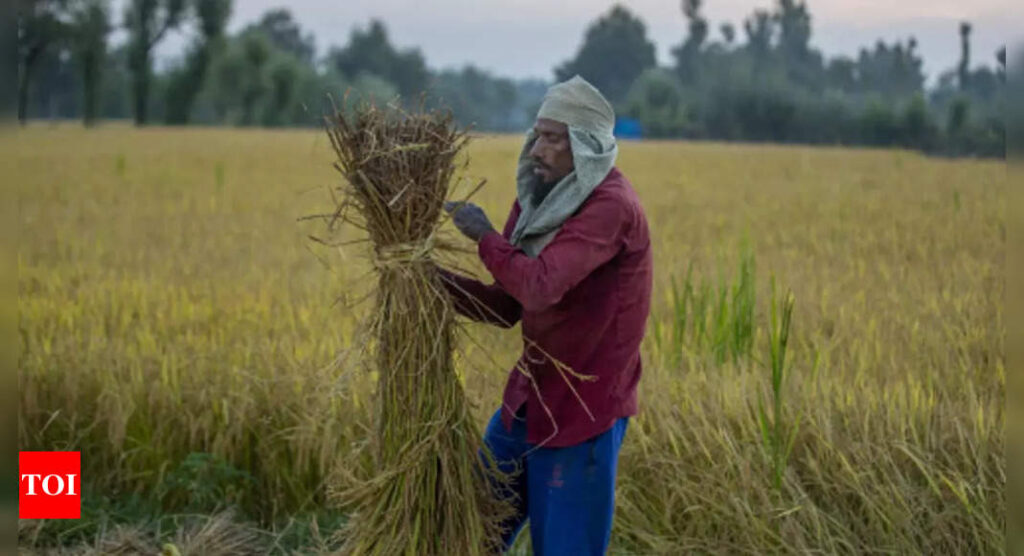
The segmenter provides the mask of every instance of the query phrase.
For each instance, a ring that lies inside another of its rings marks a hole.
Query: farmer
[[[478,244],[479,256],[495,281],[490,285],[446,271],[441,271],[458,311],[469,318],[509,328],[522,321],[523,353],[508,377],[501,407],[490,420],[484,439],[502,470],[519,470],[513,484],[517,514],[506,526],[505,549],[510,545],[526,521],[530,523],[532,546],[538,555],[602,554],[607,550],[612,522],[617,458],[630,416],[637,412],[637,386],[641,373],[640,345],[649,311],[652,282],[652,257],[647,223],[640,202],[626,177],[614,165],[617,153],[613,108],[595,87],[578,76],[549,88],[519,156],[516,176],[517,196],[502,233],[497,232],[482,209],[471,203],[448,203],[446,207],[459,231]]]

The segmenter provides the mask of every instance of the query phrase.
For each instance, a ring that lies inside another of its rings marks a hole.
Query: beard
[[[554,177],[553,169],[549,166],[540,162],[534,162],[533,167],[533,174],[535,183],[539,185],[552,186],[558,182],[562,177]]]
[[[539,174],[534,174],[533,179],[533,188],[532,201],[535,206],[539,206],[542,201],[547,197],[559,180],[557,179],[548,180],[548,179]]]

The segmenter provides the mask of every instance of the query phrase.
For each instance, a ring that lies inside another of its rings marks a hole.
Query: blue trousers
[[[484,436],[484,443],[492,452],[499,469],[509,473],[517,472],[508,493],[518,513],[505,524],[504,549],[508,549],[528,519],[533,551],[537,556],[604,555],[609,545],[614,505],[614,493],[618,454],[629,419],[621,417],[608,431],[577,445],[560,448],[535,447],[526,442],[526,425],[520,414],[514,421],[511,432],[502,425],[500,409],[490,420]]]

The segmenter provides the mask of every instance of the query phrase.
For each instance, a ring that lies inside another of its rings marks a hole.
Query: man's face
[[[567,124],[544,118],[538,118],[533,129],[537,138],[529,153],[534,163],[534,173],[546,184],[555,183],[573,171],[574,165]]]

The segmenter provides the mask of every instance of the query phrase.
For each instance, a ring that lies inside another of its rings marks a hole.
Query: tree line
[[[344,46],[332,46],[319,58],[313,36],[301,28],[287,8],[268,10],[255,22],[232,34],[225,32],[232,10],[232,0],[129,0],[122,14],[112,14],[110,0],[22,0],[18,7],[18,118],[23,123],[32,118],[64,119],[81,118],[87,126],[101,119],[131,119],[137,124],[222,124],[248,126],[319,126],[332,101],[341,107],[368,98],[448,106],[460,121],[482,130],[502,131],[521,130],[530,123],[528,104],[536,104],[547,86],[543,81],[505,79],[471,66],[432,72],[419,49],[400,49],[394,46],[384,24],[378,20],[353,30]],[[172,31],[186,35],[188,42],[180,56],[157,69],[152,52]],[[121,30],[128,38],[115,47],[109,43],[113,31]]]
[[[460,69],[432,70],[419,49],[397,49],[380,20],[352,30],[345,45],[329,47],[320,57],[313,36],[301,28],[287,8],[269,10],[257,21],[230,35],[226,30],[233,0],[128,0],[122,14],[113,14],[108,0],[20,0],[17,13],[18,115],[22,123],[31,118],[81,118],[88,126],[100,119],[132,118],[137,124],[224,124],[250,126],[319,125],[322,113],[330,107],[329,93],[341,104],[363,97],[450,107],[460,122],[484,131],[520,131],[529,125],[548,83],[538,80],[511,80],[468,65]],[[898,146],[951,155],[1005,156],[1006,48],[992,54],[990,64],[974,64],[969,22],[959,27],[960,62],[927,87],[916,40],[880,41],[852,56],[826,57],[812,45],[812,18],[806,1],[778,0],[771,9],[757,9],[738,26],[728,22],[718,25],[720,38],[711,40],[712,25],[702,13],[702,0],[681,0],[682,34],[667,66],[659,66],[644,21],[619,4],[590,24],[575,55],[553,70],[558,81],[580,73],[607,94],[621,117],[633,119],[648,137]],[[189,41],[180,56],[156,69],[153,51],[172,31],[185,34]],[[109,36],[119,28],[127,39],[112,47]]]
[[[719,26],[720,40],[709,40],[711,24],[702,13],[702,0],[682,0],[681,13],[686,23],[686,35],[671,51],[673,64],[659,68],[643,22],[622,6],[616,6],[590,26],[575,57],[555,70],[559,80],[578,72],[608,94],[622,114],[638,120],[647,136],[705,139],[889,146],[899,146],[952,155],[1005,156],[1004,105],[1006,101],[1006,47],[992,54],[993,65],[973,65],[970,23],[964,22],[950,40],[960,40],[961,56],[958,66],[942,73],[933,87],[927,90],[917,41],[912,37],[890,43],[882,41],[861,49],[855,57],[840,56],[829,59],[811,45],[812,18],[806,1],[778,0],[771,10],[758,9],[742,22],[742,32],[729,22]]]

